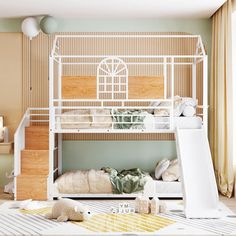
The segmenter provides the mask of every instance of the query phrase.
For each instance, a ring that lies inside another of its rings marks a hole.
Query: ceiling
[[[208,18],[227,0],[0,0],[0,18],[11,18],[41,15],[48,15],[65,18]]]

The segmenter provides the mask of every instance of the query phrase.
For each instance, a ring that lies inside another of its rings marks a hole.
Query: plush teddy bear
[[[91,215],[91,213],[86,206],[81,203],[80,203],[77,201],[69,199],[60,199],[53,205],[52,212],[46,215],[45,217],[49,219],[57,219],[58,222],[64,222],[69,220],[74,221],[83,221],[88,220],[88,219]]]

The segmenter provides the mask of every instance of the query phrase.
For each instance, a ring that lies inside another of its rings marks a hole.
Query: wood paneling
[[[62,98],[67,99],[96,99],[96,77],[92,76],[64,76],[62,79]]]
[[[22,113],[22,33],[0,33],[0,115],[4,115],[4,125],[9,127],[10,135],[10,139],[12,142],[14,133],[20,121]]]
[[[136,76],[130,76],[128,79],[128,91],[129,99],[147,99],[164,98],[164,77],[150,77],[144,76],[140,77]],[[63,76],[62,81],[62,98],[67,99],[96,99],[96,93],[97,89],[96,76]]]
[[[24,150],[22,151],[21,152],[21,172],[22,174],[33,175],[48,175],[49,169],[49,151],[47,150]]]
[[[161,75],[161,77],[142,76],[142,77],[135,76],[131,76],[128,78],[129,92],[129,99],[152,99],[163,98],[164,96],[164,79]]]
[[[17,176],[16,179],[17,190],[16,195],[17,200],[24,200],[28,199],[39,200],[47,200],[47,176],[43,175],[22,175],[24,174]]]
[[[49,130],[48,126],[31,126],[25,128],[25,149],[32,150],[48,150],[49,148]]]
[[[82,134],[73,134],[74,141],[75,140],[108,140],[112,141],[129,140],[144,140],[142,141],[149,140],[173,140],[174,138],[174,134],[164,133],[165,134],[156,133],[158,134],[152,133],[140,133],[135,134],[137,133],[130,134],[132,133],[127,133],[121,134],[123,133],[118,134],[106,133],[102,134],[98,133],[93,134],[91,133],[84,134],[80,133]],[[71,140],[71,134],[63,134],[63,139],[66,140]]]

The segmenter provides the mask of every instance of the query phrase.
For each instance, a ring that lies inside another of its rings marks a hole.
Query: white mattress
[[[179,117],[174,117],[174,128],[176,127],[180,128],[189,129],[198,129],[202,127],[202,121],[201,117],[196,116],[192,117],[187,117],[181,116]],[[158,129],[168,129],[169,127],[169,117],[155,117],[155,128]],[[166,122],[168,123],[163,123],[161,122]]]
[[[174,198],[182,197],[182,186],[181,182],[177,181],[170,182],[166,182],[161,180],[154,180],[155,188],[156,195],[159,197]]]

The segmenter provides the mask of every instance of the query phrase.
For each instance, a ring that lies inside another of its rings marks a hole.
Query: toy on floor
[[[74,221],[83,221],[88,220],[88,219],[91,215],[91,213],[87,207],[81,203],[77,201],[69,199],[60,199],[53,205],[52,212],[46,215],[45,217],[49,219],[57,219],[58,222],[64,222],[69,220]]]
[[[147,214],[151,213],[152,214],[165,213],[166,211],[166,206],[165,202],[161,201],[156,197],[155,197],[151,200],[148,199],[150,198],[143,196],[138,196],[135,200],[135,211],[138,213],[143,214]]]
[[[4,186],[4,193],[8,193],[10,194],[14,193],[14,180],[13,182],[14,176],[14,172],[13,170],[10,174],[10,176],[7,172],[6,174],[6,178],[11,179],[12,179],[8,184]]]
[[[156,197],[154,197],[150,202],[150,213],[152,214],[156,214],[160,213],[160,200]]]
[[[149,198],[144,196],[138,196],[135,200],[135,211],[142,214],[148,214],[149,212]]]
[[[47,207],[47,204],[44,203],[39,201],[34,201],[31,199],[26,199],[28,200],[20,201],[16,201],[12,203],[10,208],[18,208],[22,210],[35,210]]]

